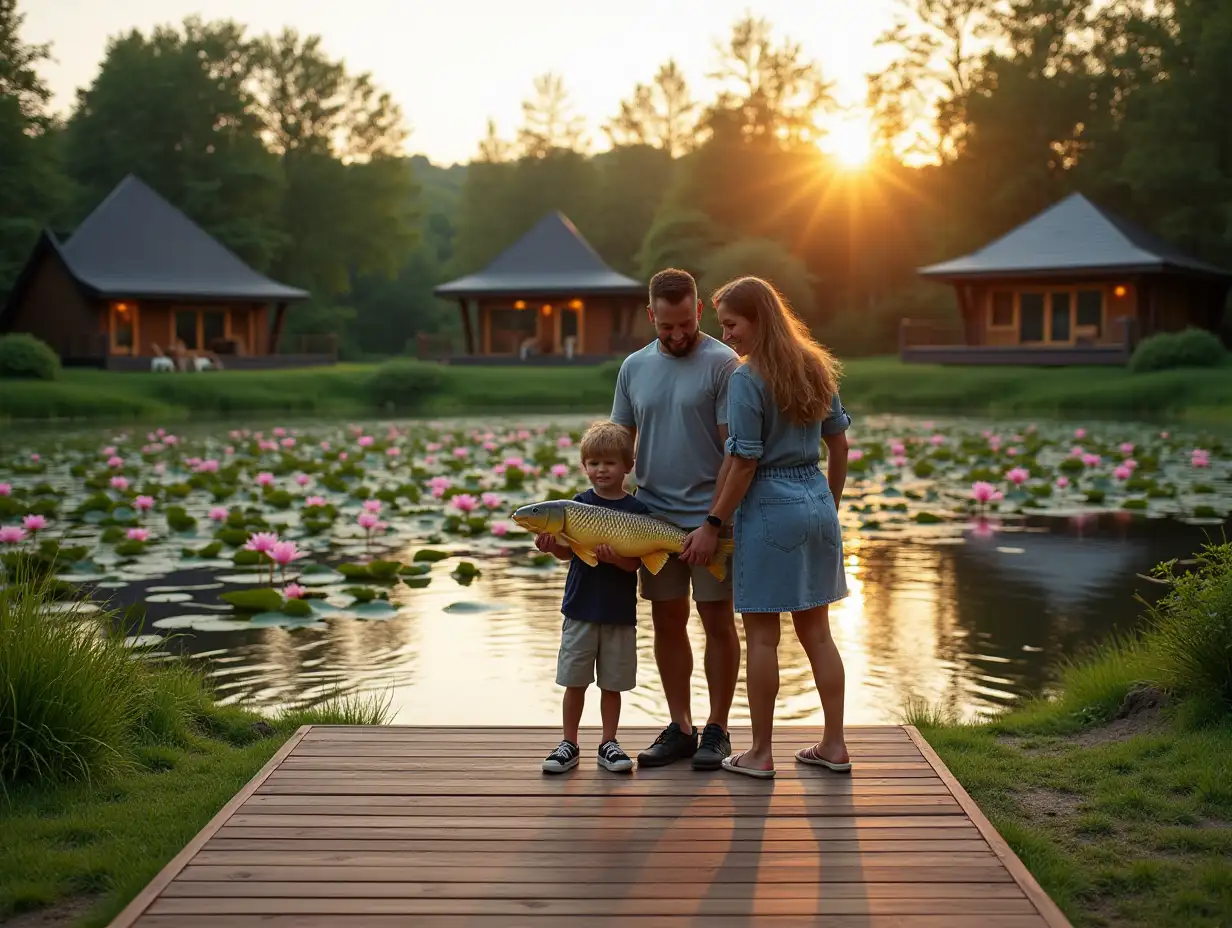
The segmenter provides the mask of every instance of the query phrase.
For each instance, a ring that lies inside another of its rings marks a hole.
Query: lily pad
[[[283,607],[283,597],[278,591],[267,588],[262,589],[230,591],[220,594],[219,598],[235,607],[237,611],[246,612],[253,612],[276,611]]]
[[[415,562],[434,562],[446,559],[452,556],[451,554],[434,549],[421,549],[416,551],[412,559]]]

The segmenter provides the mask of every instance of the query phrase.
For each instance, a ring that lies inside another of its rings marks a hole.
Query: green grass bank
[[[384,366],[352,364],[284,371],[189,374],[117,373],[69,368],[55,381],[9,379],[0,381],[0,421],[17,422],[66,419],[103,422],[166,421],[264,415],[377,415],[390,413],[438,416],[502,412],[603,412],[609,409],[618,364],[569,368],[486,367],[395,362]],[[1039,368],[906,365],[891,357],[848,360],[843,385],[844,400],[851,408],[864,411],[1014,415],[1084,415],[1155,418],[1204,422],[1232,422],[1232,367],[1179,369],[1137,374],[1123,368]]]
[[[202,677],[176,661],[133,660],[118,616],[106,613],[101,624],[93,614],[47,611],[53,602],[49,588],[36,583],[13,583],[0,589],[0,778],[0,921],[24,912],[39,912],[39,923],[105,926],[265,764],[299,725],[310,723],[376,724],[385,720],[384,706],[375,701],[339,700],[320,708],[265,717],[241,707],[218,705]]]
[[[922,706],[907,714],[1074,926],[1131,926],[1135,928],[1211,928],[1232,924],[1232,545],[1207,549],[1201,568],[1181,580],[1149,615],[1143,635],[1110,643],[1064,667],[1057,694],[984,724],[957,724]]]

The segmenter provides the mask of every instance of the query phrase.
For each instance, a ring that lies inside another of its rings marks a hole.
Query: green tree
[[[38,64],[49,57],[50,49],[43,45],[27,45],[20,40],[19,33],[24,17],[17,11],[16,0],[0,0],[0,165],[4,166],[0,173],[0,300],[5,296],[27,258],[41,228],[62,212],[70,194],[69,186],[61,168],[59,131],[47,110],[50,91],[37,72]]]
[[[585,121],[574,112],[562,76],[549,72],[535,78],[533,83],[534,95],[523,101],[523,123],[518,132],[517,146],[519,155],[525,158],[546,158],[556,150],[581,151],[587,146],[584,139]]]
[[[707,311],[703,318],[703,327],[712,334],[717,334],[719,330],[710,302],[710,295],[727,281],[744,276],[757,276],[770,282],[806,322],[816,324],[817,306],[815,295],[815,280],[803,262],[778,242],[764,239],[741,239],[717,250],[704,260],[699,281],[700,294],[707,303]]]
[[[698,104],[692,97],[686,80],[673,59],[661,66],[650,85],[637,83],[630,99],[621,102],[619,114],[603,127],[613,146],[651,146],[665,151],[673,158],[689,152],[697,143]]]
[[[638,276],[648,280],[655,272],[668,267],[676,267],[687,271],[697,277],[701,275],[706,262],[712,253],[725,243],[726,237],[709,216],[699,210],[668,207],[658,214],[644,236],[637,257]]]

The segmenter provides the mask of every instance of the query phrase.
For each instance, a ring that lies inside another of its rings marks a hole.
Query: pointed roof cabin
[[[632,314],[647,298],[645,285],[612,269],[563,213],[553,210],[481,270],[435,287],[435,295],[459,300],[468,356],[542,361],[563,357],[570,360],[585,354],[605,357],[618,350],[637,323]],[[478,319],[473,327],[470,306],[475,305]]]
[[[0,312],[0,331],[30,332],[58,349],[66,361],[95,362],[118,356],[132,358],[156,354],[179,343],[187,350],[256,355],[274,353],[286,305],[310,298],[307,291],[277,282],[255,270],[132,173],[112,190],[64,242],[45,228]],[[273,331],[268,324],[269,308],[274,307]]]
[[[1193,326],[1220,333],[1232,272],[1196,258],[1148,230],[1113,213],[1075,192],[975,252],[918,269],[922,277],[955,286],[964,341],[958,344],[936,344],[934,325],[905,319],[900,330],[900,356],[906,361],[991,364],[1124,364],[1141,337]]]

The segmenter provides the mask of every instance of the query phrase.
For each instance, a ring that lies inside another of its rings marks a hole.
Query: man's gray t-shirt
[[[637,451],[634,475],[637,482],[637,497],[655,512],[688,529],[701,525],[709,511],[725,451],[717,427],[727,424],[727,392],[730,376],[739,365],[738,355],[722,342],[702,333],[694,349],[685,357],[675,357],[662,351],[658,339],[626,358],[619,370],[611,418],[616,424],[637,428]]]

